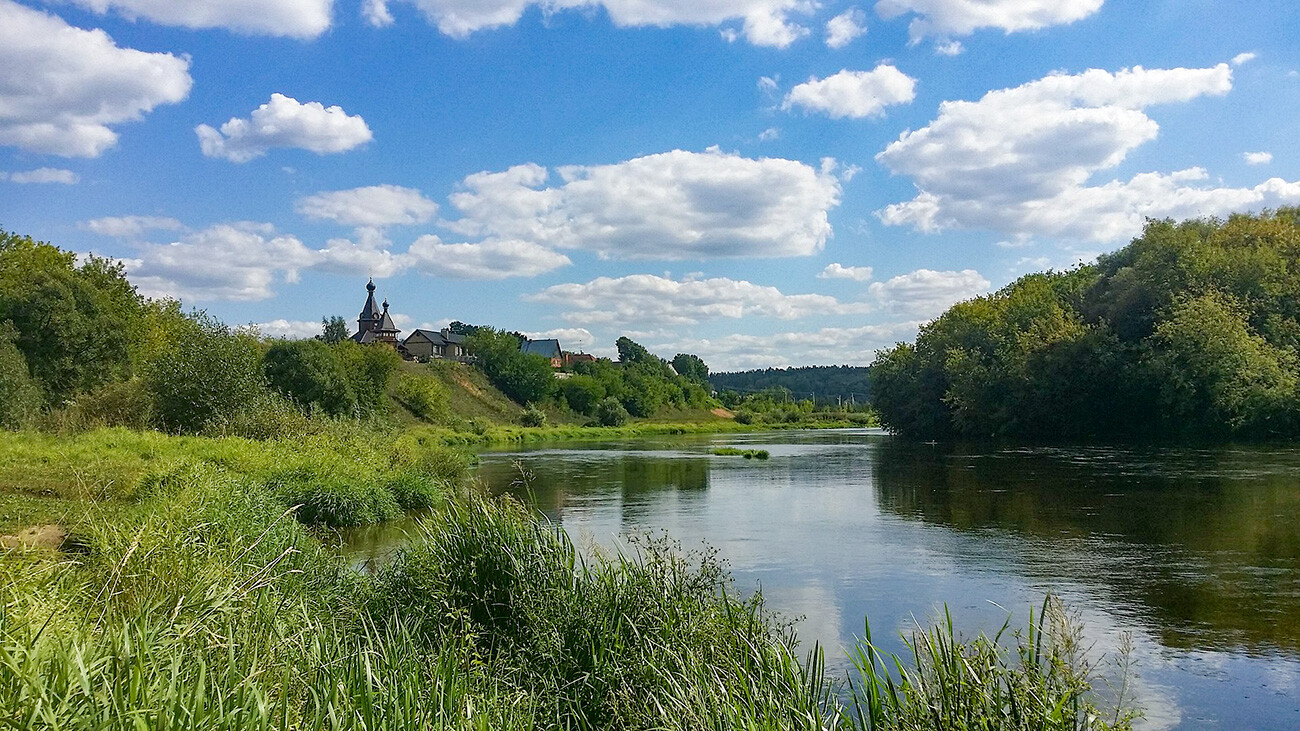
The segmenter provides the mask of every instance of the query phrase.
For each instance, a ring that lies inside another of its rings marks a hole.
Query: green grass
[[[886,659],[868,641],[859,647],[856,684],[828,675],[818,647],[802,654],[790,626],[764,608],[761,595],[738,595],[716,555],[684,552],[667,540],[638,540],[629,553],[584,559],[564,533],[512,503],[449,490],[443,481],[464,471],[463,457],[426,432],[370,441],[339,435],[289,443],[167,437],[110,430],[61,439],[22,433],[0,444],[0,475],[12,482],[34,465],[83,479],[69,482],[42,476],[50,497],[5,488],[16,514],[33,516],[45,500],[50,516],[83,507],[69,551],[0,551],[0,728],[45,729],[873,729],[1010,728],[1006,719],[1029,719],[1019,728],[1106,728],[1065,723],[1089,710],[1091,670],[1057,617],[1031,624],[1018,655],[1006,653],[999,638],[962,643],[949,625],[913,638],[914,660]],[[361,489],[356,504],[384,514],[403,507],[435,507],[407,547],[375,574],[356,573],[321,542],[330,535],[296,520],[308,506],[322,515],[331,503],[303,495]],[[370,488],[339,487],[348,474]],[[1128,724],[1123,712],[1110,718],[1117,729]]]
[[[767,450],[759,449],[742,449],[730,447],[712,449],[712,454],[719,456],[740,456],[746,459],[752,459],[765,460],[769,459],[770,454]]]

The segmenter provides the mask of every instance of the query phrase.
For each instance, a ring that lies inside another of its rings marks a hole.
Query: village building
[[[387,299],[382,302],[382,310],[376,305],[374,295],[376,287],[372,278],[366,286],[368,294],[365,304],[358,318],[358,331],[350,339],[361,344],[384,343],[400,350],[398,339],[399,330],[388,312],[389,306]]]
[[[432,359],[446,359],[462,361],[468,359],[464,336],[454,333],[445,328],[439,331],[416,329],[402,342],[407,356],[419,361],[426,361]]]
[[[559,369],[565,366],[563,352],[557,339],[543,339],[539,340],[528,340],[521,344],[521,351],[526,354],[537,355],[547,358],[553,368]]]

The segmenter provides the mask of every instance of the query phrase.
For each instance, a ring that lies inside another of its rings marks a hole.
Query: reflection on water
[[[828,661],[863,632],[863,616],[871,617],[873,635],[896,653],[904,649],[898,634],[950,607],[965,631],[997,630],[1011,612],[1016,623],[1051,590],[1080,612],[1097,653],[1114,649],[1122,633],[1132,633],[1140,672],[1138,687],[1151,728],[1300,728],[1300,449],[945,448],[901,443],[877,432],[858,430],[688,437],[483,453],[479,477],[492,491],[515,493],[565,528],[578,544],[618,547],[626,534],[665,529],[688,547],[706,541],[728,560],[740,591],[761,587],[769,605],[790,616],[802,616],[800,636],[829,648]],[[373,533],[356,555],[382,558],[412,526],[409,520]],[[761,446],[772,454],[765,462],[710,454],[721,445]]]

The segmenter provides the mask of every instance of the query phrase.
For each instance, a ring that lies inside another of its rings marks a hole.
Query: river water
[[[842,649],[862,635],[868,617],[875,640],[890,651],[903,652],[902,634],[941,615],[946,605],[962,632],[995,632],[1008,618],[1021,625],[1050,591],[1077,612],[1093,657],[1105,663],[1128,636],[1136,675],[1132,686],[1150,729],[1300,729],[1300,448],[1234,447],[1204,449],[1153,447],[966,448],[908,444],[872,429],[658,438],[484,452],[477,475],[494,492],[513,492],[564,528],[580,546],[625,547],[624,536],[665,530],[689,549],[708,544],[727,560],[739,591],[760,587],[770,607],[799,621],[801,640],[821,643],[833,670],[847,667]],[[354,536],[349,549],[362,558],[393,550],[409,526],[400,522]],[[767,449],[769,461],[711,454],[721,446]]]

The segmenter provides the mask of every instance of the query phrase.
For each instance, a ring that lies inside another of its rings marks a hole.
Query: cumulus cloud
[[[119,47],[103,30],[84,30],[69,25],[59,18],[6,0],[0,0],[0,145],[13,146],[33,152],[72,157],[95,157],[117,143],[118,135],[110,126],[138,120],[159,105],[179,102],[187,97],[193,82],[188,72],[190,60],[165,53],[150,53]]]
[[[826,23],[826,45],[831,48],[836,49],[842,48],[867,32],[865,13],[855,6],[834,17]]]
[[[838,263],[831,263],[826,267],[816,277],[826,279],[848,279],[860,282],[869,281],[872,277],[873,273],[873,269],[869,267],[852,266],[846,267]]]
[[[394,185],[376,185],[344,190],[322,192],[301,198],[296,202],[295,209],[298,213],[314,220],[330,220],[346,225],[379,227],[393,225],[407,225],[427,222],[437,213],[438,205],[417,190]]]
[[[386,27],[394,23],[394,19],[387,5],[386,0],[364,0],[361,11],[364,19],[371,25],[375,27]]]
[[[893,277],[883,282],[876,282],[870,285],[869,292],[883,310],[918,320],[928,319],[938,315],[955,303],[985,294],[990,286],[990,282],[974,270],[950,271],[935,271],[927,269],[920,269],[910,273]]]
[[[964,36],[984,28],[999,29],[1007,33],[1035,30],[1051,26],[1072,23],[1096,13],[1102,6],[1104,0],[880,0],[875,7],[877,14],[887,20],[906,14],[914,14],[909,26],[909,33],[913,44],[929,36]]]
[[[356,230],[354,239],[336,238],[328,240],[325,249],[316,252],[317,257],[311,269],[346,275],[364,274],[376,278],[385,278],[393,276],[407,269],[410,263],[408,255],[392,252],[392,242],[388,240],[381,229],[373,227],[361,227]]]
[[[1210,68],[1149,70],[1138,67],[1113,73],[1093,69],[1077,75],[1055,74],[1014,88],[991,91],[978,101],[948,101],[941,104],[938,117],[923,129],[905,132],[875,158],[893,172],[911,177],[919,192],[913,200],[891,205],[877,213],[884,222],[930,232],[952,227],[989,229],[1013,236],[1053,236],[1109,242],[1138,232],[1145,216],[1215,215],[1232,211],[1235,206],[1276,205],[1292,201],[1294,185],[1275,179],[1251,188],[1208,188],[1194,184],[1207,179],[1199,168],[1167,174],[1145,173],[1128,180],[1088,186],[1091,176],[1121,163],[1132,149],[1155,138],[1160,126],[1142,110],[1155,104],[1183,102],[1202,96],[1226,94],[1232,87],[1232,71],[1226,63]]]
[[[719,0],[703,3],[686,0],[662,0],[652,3],[634,0],[403,0],[416,6],[444,34],[461,39],[478,30],[515,24],[528,8],[535,5],[547,12],[603,7],[616,27],[651,27],[719,25],[740,20],[741,28],[725,27],[723,36],[734,40],[742,35],[752,44],[782,48],[809,34],[809,29],[790,19],[792,15],[810,15],[818,5],[810,0]]]
[[[834,118],[860,118],[882,116],[887,106],[909,103],[915,98],[915,80],[891,65],[881,64],[871,71],[854,71],[844,70],[824,79],[813,78],[792,88],[783,101],[782,109],[789,110],[797,106],[807,111],[823,112]]]
[[[580,348],[588,348],[594,344],[596,338],[588,329],[580,328],[558,328],[542,331],[529,331],[522,333],[532,339],[558,339],[565,351],[576,351]]]
[[[167,296],[199,301],[222,300],[254,301],[273,297],[272,284],[278,280],[292,282],[297,280],[300,271],[312,265],[320,257],[295,237],[276,234],[268,224],[220,224],[184,237],[170,244],[139,244],[136,258],[121,259],[133,283],[147,296]]]
[[[489,239],[475,243],[443,243],[437,236],[427,235],[419,238],[410,247],[407,254],[412,267],[424,274],[454,279],[483,280],[497,280],[512,277],[533,277],[572,264],[567,256],[531,242],[514,239]]]
[[[43,167],[34,170],[15,172],[0,172],[0,180],[7,180],[14,183],[23,184],[46,184],[53,183],[71,185],[80,182],[80,176],[71,170]]]
[[[663,338],[646,343],[653,352],[667,353],[684,352],[697,354],[715,371],[745,370],[758,368],[812,365],[867,365],[873,360],[875,351],[890,346],[899,341],[914,339],[920,321],[903,322],[846,327],[828,327],[810,331],[804,330],[766,333],[762,335],[734,334],[709,338]]]
[[[1273,156],[1271,152],[1261,151],[1257,152],[1247,152],[1243,153],[1243,158],[1246,163],[1250,165],[1264,165],[1272,162]]]
[[[1257,54],[1250,52],[1243,52],[1233,57],[1230,63],[1234,66],[1240,66],[1257,58]]]
[[[132,20],[142,18],[158,24],[193,28],[223,28],[249,34],[310,38],[317,37],[330,27],[333,0],[164,0],[71,0],[77,4],[100,13],[113,11]]]
[[[233,162],[243,163],[264,155],[272,148],[299,148],[322,154],[345,152],[372,140],[372,132],[361,116],[350,116],[339,106],[324,107],[320,102],[303,103],[279,93],[273,93],[270,100],[252,112],[249,119],[232,118],[217,129],[203,123],[195,128],[204,156],[224,158]]]
[[[551,185],[553,176],[546,168],[533,164],[518,165],[502,172],[481,172],[466,177],[461,191],[449,197],[463,217],[445,224],[464,235],[530,242],[543,247],[587,250],[609,258],[674,260],[725,257],[774,257],[810,255],[820,250],[831,233],[827,212],[839,204],[840,188],[832,160],[818,169],[796,161],[773,158],[751,159],[713,149],[700,153],[676,150],[609,165],[558,167],[558,184]]]
[[[321,321],[307,321],[280,319],[276,319],[268,322],[254,323],[253,325],[263,337],[278,338],[293,340],[308,339],[320,335],[323,331],[323,325]]]
[[[148,230],[180,230],[185,227],[176,218],[152,216],[120,216],[118,217],[103,217],[82,222],[79,227],[97,234],[120,238],[136,238]]]
[[[844,303],[831,296],[815,294],[786,295],[776,288],[728,278],[690,279],[677,280],[648,274],[638,274],[618,278],[600,277],[588,282],[555,285],[524,299],[563,308],[568,319],[586,324],[688,325],[715,319],[735,319],[758,316],[788,320],[812,316],[866,313],[870,307],[861,303]]]
[[[965,50],[964,46],[960,41],[952,40],[945,40],[936,43],[934,49],[936,54],[951,57],[961,55]]]

